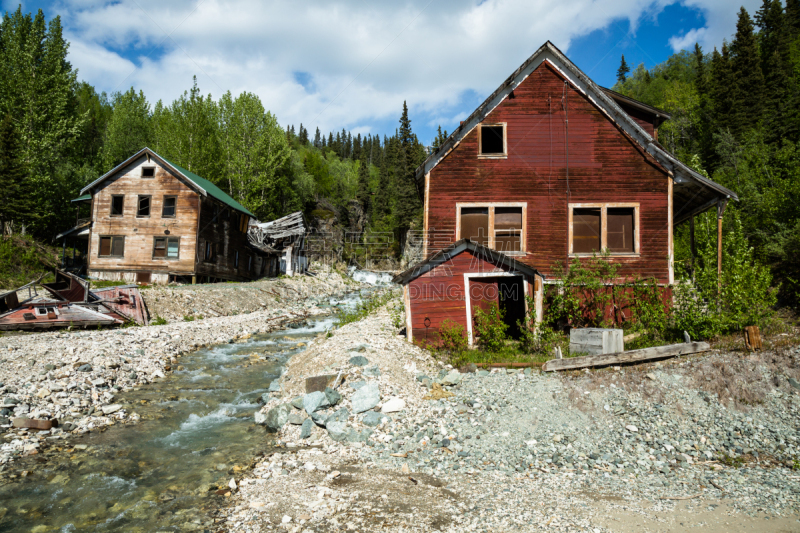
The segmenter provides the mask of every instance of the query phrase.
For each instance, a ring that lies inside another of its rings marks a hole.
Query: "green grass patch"
[[[125,281],[115,280],[91,280],[91,287],[99,289],[118,286],[129,285],[129,283]]]
[[[336,316],[338,320],[338,326],[342,326],[354,322],[362,320],[381,307],[386,304],[396,296],[395,291],[390,290],[377,293],[366,299],[359,302],[355,309],[339,308],[336,312]]]
[[[0,287],[7,290],[22,286],[36,279],[44,273],[48,273],[42,281],[47,282],[55,279],[52,273],[58,264],[59,250],[36,241],[30,236],[13,235],[0,238]]]

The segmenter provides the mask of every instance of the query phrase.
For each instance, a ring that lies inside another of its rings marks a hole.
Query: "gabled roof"
[[[706,198],[710,195],[739,200],[735,193],[700,174],[681,162],[661,146],[619,106],[609,94],[596,84],[573,63],[551,42],[547,41],[515,71],[465,120],[453,132],[437,151],[432,153],[416,170],[416,177],[419,182],[443,159],[492,111],[519,85],[544,62],[548,63],[570,82],[574,88],[581,92],[660,164],[667,171],[672,172],[675,177],[675,185],[690,181],[697,188],[704,189]]]
[[[391,282],[404,285],[442,264],[459,254],[467,250],[481,254],[487,257],[489,261],[497,265],[502,265],[512,270],[526,275],[530,277],[537,275],[544,278],[536,269],[516,260],[512,257],[474,242],[466,238],[457,241],[447,248],[439,251],[427,259],[416,264],[393,278]]]
[[[204,196],[211,196],[226,205],[251,217],[256,218],[252,213],[211,182],[173,163],[146,147],[141,150],[90,184],[85,187],[80,191],[82,195],[89,191],[92,195],[96,186],[141,156],[147,154],[160,161],[163,166],[174,173],[182,177],[199,193]]]

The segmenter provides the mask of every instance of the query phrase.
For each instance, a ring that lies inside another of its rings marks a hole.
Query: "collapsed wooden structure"
[[[302,212],[298,211],[278,219],[263,223],[255,221],[251,222],[248,231],[248,239],[253,246],[275,256],[275,260],[270,263],[266,275],[273,276],[281,274],[291,276],[297,273],[302,273],[307,270],[308,264],[306,253],[306,232],[307,225]]]
[[[40,278],[18,288],[0,295],[0,330],[41,330],[66,327],[76,327],[119,326],[129,321],[144,326],[149,322],[149,315],[144,301],[137,286],[133,285],[120,286],[91,290],[89,282],[70,273],[57,270],[55,282],[42,284]],[[43,293],[39,293],[39,288],[44,289]]]

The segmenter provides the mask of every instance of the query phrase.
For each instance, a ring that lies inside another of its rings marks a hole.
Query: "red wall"
[[[478,128],[469,133],[454,150],[431,171],[428,204],[428,230],[438,236],[430,241],[427,253],[432,254],[456,240],[456,202],[527,202],[527,256],[519,259],[548,276],[555,261],[566,262],[568,250],[567,204],[582,202],[640,202],[640,257],[613,259],[623,264],[621,274],[656,278],[663,283],[668,283],[668,175],[581,93],[568,87],[566,93],[569,123],[569,201],[567,193],[565,134],[565,113],[561,103],[565,86],[563,78],[548,63],[544,63],[514,90],[513,98],[507,98],[485,118],[485,122],[507,122],[508,158],[496,160],[478,159]]]
[[[496,272],[502,273],[509,270],[505,267],[497,267],[482,256],[466,250],[428,272],[412,280],[408,285],[411,314],[411,326],[414,343],[426,338],[426,329],[424,323],[426,317],[430,319],[430,325],[427,329],[428,340],[433,341],[438,338],[437,332],[442,322],[449,319],[461,325],[467,331],[466,300],[464,282],[464,273]],[[533,280],[529,280],[529,294],[531,294]]]

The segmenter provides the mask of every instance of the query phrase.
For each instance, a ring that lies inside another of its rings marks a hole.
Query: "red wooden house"
[[[598,86],[548,41],[479,106],[417,170],[418,186],[424,193],[424,261],[394,279],[404,285],[408,340],[436,334],[441,322],[450,317],[471,332],[474,308],[495,300],[505,307],[511,324],[524,308],[524,293],[533,297],[541,318],[543,284],[552,279],[554,265],[607,250],[611,261],[619,263],[621,276],[654,278],[665,287],[673,283],[673,228],[716,206],[720,220],[727,201],[737,195],[681,163],[658,143],[658,126],[670,117],[660,110]]]

